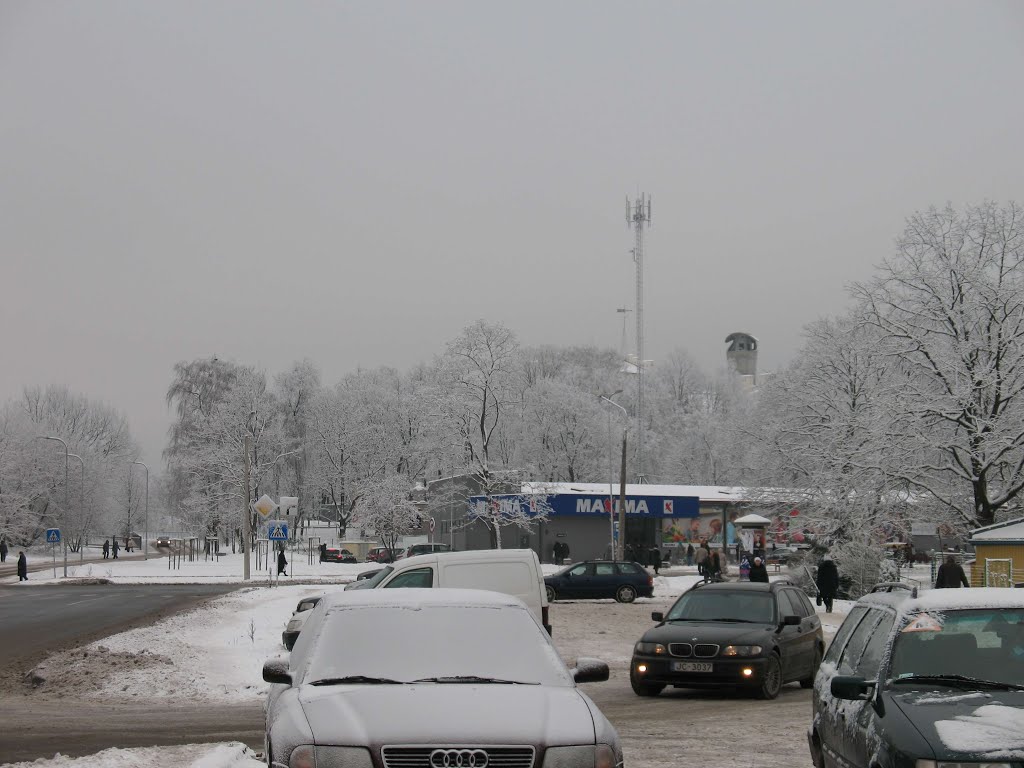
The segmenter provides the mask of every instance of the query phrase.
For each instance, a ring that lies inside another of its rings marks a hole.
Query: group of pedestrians
[[[118,559],[118,553],[120,548],[116,537],[113,541],[113,546],[111,547],[111,540],[105,540],[102,547],[102,553],[103,559],[110,559],[111,551],[113,559]]]
[[[714,582],[723,580],[722,556],[718,549],[711,549],[707,539],[702,539],[692,556],[698,567],[698,574],[702,576],[705,582]]]

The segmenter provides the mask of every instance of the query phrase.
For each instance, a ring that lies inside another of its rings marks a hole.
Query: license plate
[[[687,672],[710,673],[713,671],[713,664],[708,662],[696,662],[672,661],[672,671],[681,672]]]

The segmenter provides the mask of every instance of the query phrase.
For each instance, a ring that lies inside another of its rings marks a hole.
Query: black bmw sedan
[[[665,615],[658,612],[651,615],[657,625],[646,632],[635,646],[630,666],[630,678],[633,691],[640,696],[657,696],[667,685],[682,688],[747,688],[761,698],[774,699],[784,684],[798,680],[803,688],[811,688],[824,651],[822,626],[805,594],[786,580],[770,583],[735,582],[699,584],[682,595]]]

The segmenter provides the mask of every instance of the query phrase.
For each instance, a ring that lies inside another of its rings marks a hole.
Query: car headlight
[[[304,623],[304,619],[293,619],[288,622],[287,627],[286,626],[287,631],[291,631],[300,630]]]
[[[728,645],[722,651],[721,656],[743,657],[756,656],[761,654],[763,650],[762,646],[756,645]]]
[[[915,762],[915,768],[1013,768],[1013,764],[1004,762],[958,762],[936,761],[928,759],[920,759]]]
[[[635,644],[634,653],[644,655],[664,655],[668,652],[663,644],[650,642],[639,642]]]
[[[604,744],[597,745],[554,747],[548,748],[545,752],[543,768],[614,768],[618,765],[614,749],[610,745]]]
[[[366,748],[302,745],[292,750],[289,762],[289,768],[373,768],[372,760],[369,752]]]

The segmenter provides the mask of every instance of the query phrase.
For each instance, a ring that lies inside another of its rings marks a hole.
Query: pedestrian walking
[[[278,554],[277,561],[277,571],[278,575],[283,575],[287,576],[286,570],[287,562],[283,549],[280,549]]]
[[[662,553],[659,547],[654,546],[649,549],[649,557],[656,576],[659,574],[659,570],[662,562]]]
[[[112,559],[118,559],[119,546],[118,542],[116,538],[114,538],[112,548]]]
[[[19,577],[19,581],[28,581],[27,570],[27,560],[24,551],[19,551],[19,555],[17,567],[17,572]]]
[[[6,540],[0,540],[0,563],[5,562],[7,557],[8,552],[8,548]]]
[[[816,584],[818,591],[818,596],[826,608],[826,612],[831,613],[833,609],[833,602],[839,587],[839,578],[837,566],[829,555],[825,554],[819,564],[816,576]]]
[[[708,558],[708,563],[706,567],[706,580],[714,582],[723,581],[723,575],[722,557],[717,549],[710,551]]]
[[[709,552],[704,546],[700,546],[696,549],[695,558],[699,575],[704,576],[706,571]]]
[[[694,561],[694,548],[692,543],[688,543],[686,553],[687,562],[687,566],[692,566]]]
[[[109,559],[110,551],[110,544],[109,540],[105,540],[102,547],[102,559]]]
[[[970,586],[962,566],[958,563],[953,555],[948,555],[945,562],[938,568],[935,586],[936,589],[943,588],[957,588]]]
[[[567,542],[562,542],[562,555],[564,560],[568,560],[570,557],[570,548]]]
[[[761,557],[755,555],[753,562],[749,567],[749,580],[752,582],[758,582],[769,583],[769,578],[766,566]]]

